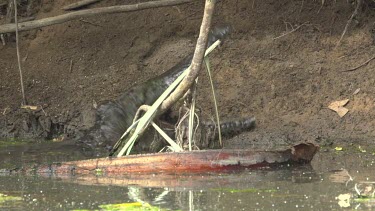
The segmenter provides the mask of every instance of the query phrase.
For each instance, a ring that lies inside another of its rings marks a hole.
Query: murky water
[[[285,167],[273,170],[246,170],[220,174],[166,175],[119,175],[115,177],[110,177],[94,175],[53,175],[24,176],[20,175],[9,176],[5,175],[0,175],[0,210],[73,210],[78,209],[101,210],[126,210],[136,207],[142,207],[134,210],[174,210],[338,210],[348,209],[367,210],[375,209],[375,200],[371,199],[359,200],[358,195],[369,196],[374,192],[375,170],[375,158],[374,151],[368,147],[352,145],[343,147],[343,151],[338,151],[331,147],[321,150],[314,159],[311,165],[295,167]],[[26,163],[60,161],[79,159],[85,158],[76,147],[56,144],[50,145],[25,145],[0,148],[0,168],[9,168]],[[116,205],[118,209],[102,206],[109,204]]]

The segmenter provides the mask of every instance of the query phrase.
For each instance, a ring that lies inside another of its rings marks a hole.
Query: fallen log
[[[89,9],[78,11],[72,12],[65,14],[47,18],[31,21],[20,23],[18,25],[18,31],[24,31],[39,28],[56,24],[59,24],[73,20],[85,17],[95,16],[103,14],[107,14],[129,12],[143,10],[153,8],[165,7],[170,6],[174,6],[178,5],[192,2],[192,0],[161,0],[157,1],[147,2],[130,5],[113,6],[100,8]],[[0,26],[0,34],[3,33],[15,32],[16,28],[16,24],[5,24]]]
[[[251,169],[267,168],[287,164],[298,164],[309,163],[319,148],[317,145],[310,143],[302,143],[285,150],[271,151],[257,151],[242,149],[207,150],[173,153],[161,153],[134,155],[117,158],[104,158],[76,161],[57,163],[46,165],[36,165],[13,170],[9,170],[9,173],[17,172],[29,174],[83,174],[98,173],[108,175],[113,174],[156,173],[195,173],[212,172],[242,169],[246,168]],[[2,173],[6,173],[6,170],[1,170]]]

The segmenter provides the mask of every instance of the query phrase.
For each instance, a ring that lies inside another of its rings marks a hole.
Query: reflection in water
[[[103,204],[134,202],[148,203],[152,205],[173,210],[181,209],[186,210],[227,210],[228,205],[240,207],[247,206],[267,200],[273,200],[286,194],[282,192],[291,184],[297,185],[319,181],[320,176],[314,173],[310,166],[295,168],[286,168],[273,171],[265,170],[234,172],[224,174],[186,175],[129,175],[112,178],[101,176],[59,176],[47,178],[38,177],[8,176],[0,177],[0,193],[22,197],[24,203],[16,206],[37,210],[44,210],[50,208],[64,210],[82,208],[96,209],[98,205]],[[137,179],[138,176],[143,179]]]
[[[108,204],[115,204],[135,202],[146,203],[162,208],[172,210],[312,210],[340,210],[338,195],[343,194],[355,194],[354,185],[360,181],[366,180],[370,182],[374,180],[373,176],[374,168],[366,163],[375,157],[354,156],[350,154],[319,153],[312,167],[308,165],[296,167],[288,166],[274,170],[245,170],[234,172],[181,175],[169,175],[161,174],[141,175],[137,174],[112,176],[98,175],[49,175],[27,176],[18,175],[8,176],[4,175],[0,176],[0,210],[60,210],[83,209],[98,209],[99,205]],[[0,159],[5,162],[0,163],[0,169],[9,166],[18,166],[25,163],[36,162],[47,162],[73,160],[86,158],[74,145],[54,145],[49,146],[43,145],[43,149],[38,146],[21,146],[4,148],[0,149]],[[349,206],[352,208],[365,209],[369,205],[354,201],[353,195],[351,195]],[[16,197],[23,200],[1,200],[1,194]],[[331,170],[350,167],[346,172],[332,171]],[[368,186],[357,186],[363,192]],[[354,180],[348,182],[348,173]],[[332,163],[333,157],[341,162]],[[330,161],[334,167],[326,168]]]
[[[0,147],[0,158],[3,162],[0,163],[0,169],[4,168],[21,167],[19,166],[35,163],[49,163],[67,161],[77,160],[90,158],[95,157],[95,153],[89,149],[83,149],[73,142],[63,142],[53,143],[43,142],[45,143],[33,144],[26,144],[15,146]]]

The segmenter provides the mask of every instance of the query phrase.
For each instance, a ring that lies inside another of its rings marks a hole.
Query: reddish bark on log
[[[273,151],[258,151],[239,149],[205,150],[197,151],[174,153],[163,153],[134,155],[117,158],[103,158],[68,162],[46,165],[41,165],[21,168],[19,171],[26,173],[33,173],[42,174],[46,173],[57,174],[83,174],[99,172],[102,174],[145,173],[195,173],[221,171],[245,168],[249,168],[253,169],[276,166],[280,164],[295,163],[297,164],[310,162],[317,151],[319,147],[311,143],[302,143],[285,150]]]

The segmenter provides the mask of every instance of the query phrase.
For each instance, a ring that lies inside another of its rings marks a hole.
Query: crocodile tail
[[[231,137],[236,135],[244,131],[246,131],[250,130],[254,128],[256,124],[255,117],[250,117],[252,118],[245,118],[237,120],[229,121],[224,122],[220,123],[221,135],[227,137]],[[217,139],[219,135],[218,132],[217,124],[213,123],[215,122],[209,121],[211,122],[203,122],[203,126],[209,135],[213,137],[209,139]]]
[[[220,147],[218,143],[219,134],[217,125],[211,121],[209,122],[202,122],[199,132],[195,134],[195,145],[199,148],[216,148]],[[242,132],[250,130],[255,127],[255,118],[251,117],[252,118],[244,118],[239,120],[229,121],[224,122],[220,124],[221,134],[223,137],[230,138]]]

